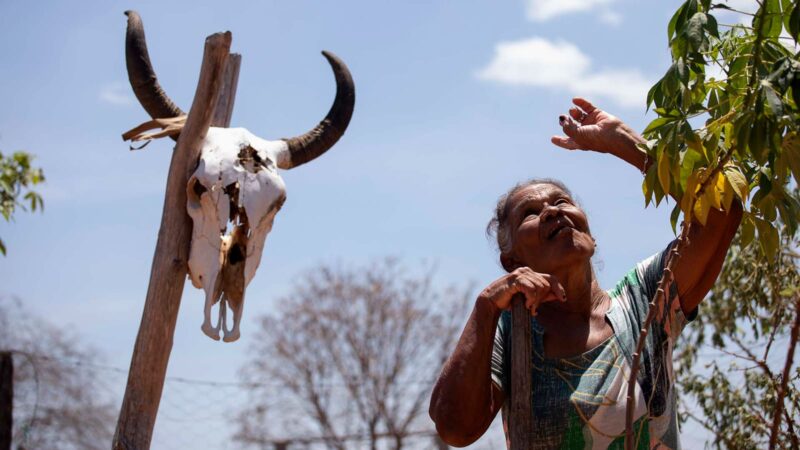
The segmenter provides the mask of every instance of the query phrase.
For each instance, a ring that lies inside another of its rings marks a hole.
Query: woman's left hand
[[[573,98],[574,106],[569,109],[569,115],[563,115],[559,116],[559,122],[566,136],[552,136],[551,142],[560,147],[571,150],[589,150],[614,154],[620,149],[643,142],[640,136],[618,118],[596,107],[588,101],[582,98]]]

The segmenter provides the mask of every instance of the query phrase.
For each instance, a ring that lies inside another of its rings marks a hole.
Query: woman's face
[[[594,253],[595,244],[589,230],[587,217],[570,196],[555,184],[542,183],[524,187],[512,195],[507,203],[508,223],[510,232],[511,250],[502,256],[504,268],[511,270],[521,266],[527,266],[538,272],[552,274],[560,269],[586,263]]]

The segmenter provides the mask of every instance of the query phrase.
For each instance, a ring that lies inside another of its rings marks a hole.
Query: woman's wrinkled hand
[[[566,136],[552,136],[551,142],[560,147],[571,150],[589,150],[614,154],[615,150],[623,146],[642,141],[640,136],[618,118],[596,107],[590,102],[582,98],[573,98],[574,106],[569,109],[569,115],[559,115],[559,123]]]
[[[521,293],[525,296],[525,306],[534,317],[538,306],[542,303],[550,301],[566,301],[566,292],[556,277],[549,274],[538,273],[527,267],[521,267],[497,279],[484,289],[478,297],[478,301],[485,301],[490,303],[499,310],[508,310],[511,306],[511,301],[514,294]]]

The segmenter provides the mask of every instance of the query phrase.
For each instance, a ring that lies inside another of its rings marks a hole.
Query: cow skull
[[[187,210],[193,222],[192,240],[188,267],[193,286],[205,290],[204,320],[201,329],[209,337],[219,341],[221,329],[225,343],[238,340],[245,292],[260,262],[265,240],[286,197],[284,183],[276,169],[289,169],[312,160],[326,151],[340,138],[349,123],[354,105],[354,87],[350,73],[342,61],[329,52],[323,52],[333,70],[337,84],[337,92],[333,105],[325,118],[311,131],[293,138],[271,141],[259,138],[243,128],[209,128],[202,147],[199,164],[187,184]],[[155,119],[172,118],[185,115],[166,95],[159,85],[148,56],[142,22],[137,13],[128,10],[128,27],[126,39],[126,56],[129,78],[135,94],[144,108]],[[216,326],[211,325],[211,307],[219,301],[219,318]],[[233,323],[230,330],[227,325],[227,307],[233,311]]]

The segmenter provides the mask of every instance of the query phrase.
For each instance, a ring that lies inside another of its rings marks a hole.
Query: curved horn
[[[345,64],[335,55],[327,51],[321,52],[328,61],[334,73],[337,85],[337,91],[333,104],[325,118],[313,129],[300,136],[284,139],[288,145],[289,161],[284,163],[283,169],[293,168],[305,163],[319,156],[333,146],[344,133],[350,121],[353,112],[355,99],[355,89],[351,74]]]
[[[126,63],[130,83],[137,98],[148,114],[153,118],[171,118],[186,114],[173,103],[165,93],[160,86],[150,61],[146,43],[142,21],[137,12],[130,10],[124,13],[128,17],[126,37]]]

